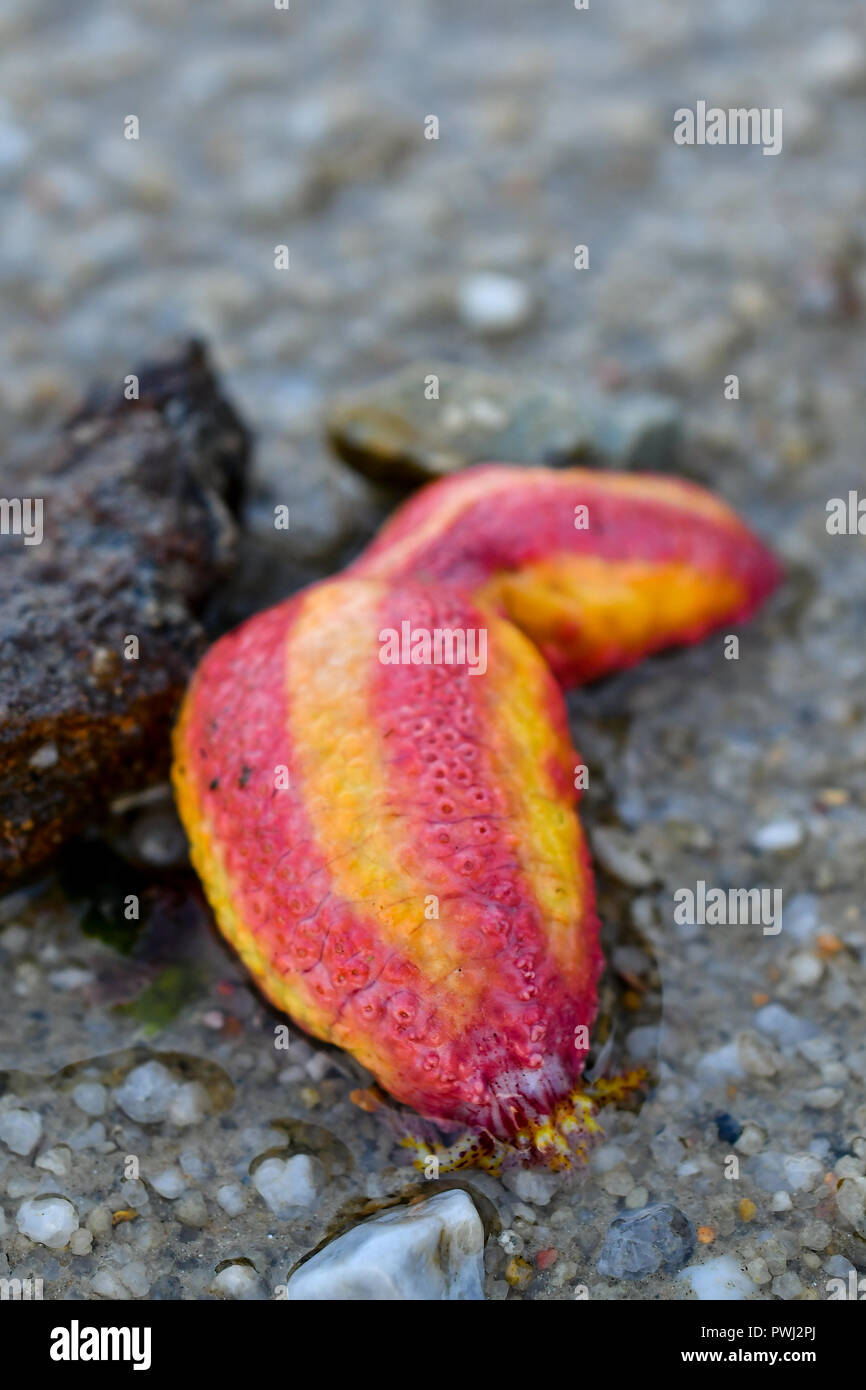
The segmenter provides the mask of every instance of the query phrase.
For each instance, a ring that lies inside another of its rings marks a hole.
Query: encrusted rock
[[[93,394],[47,453],[3,472],[0,490],[9,506],[0,541],[0,888],[39,865],[115,796],[163,779],[168,764],[168,734],[177,701],[206,640],[198,616],[215,583],[231,566],[249,442],[245,428],[222,395],[201,346],[191,342],[173,359],[137,368],[138,399],[125,399],[133,384]]]

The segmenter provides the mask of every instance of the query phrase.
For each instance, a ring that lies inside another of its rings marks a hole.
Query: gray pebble
[[[614,1218],[609,1227],[596,1266],[598,1273],[608,1278],[633,1280],[645,1278],[661,1269],[671,1271],[678,1269],[688,1260],[696,1247],[696,1235],[692,1224],[682,1211],[668,1203],[657,1203],[641,1210]]]

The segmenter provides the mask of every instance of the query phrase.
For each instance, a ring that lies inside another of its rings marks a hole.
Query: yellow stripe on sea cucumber
[[[488,747],[495,762],[494,775],[497,784],[506,788],[513,807],[516,852],[523,871],[547,923],[546,938],[559,968],[570,977],[580,972],[581,955],[577,924],[583,921],[592,891],[584,866],[582,831],[575,810],[564,799],[561,785],[557,788],[552,770],[555,765],[567,776],[566,745],[550,718],[552,679],[527,638],[509,623],[496,625],[497,658],[491,662],[485,694],[496,714],[490,717]]]
[[[519,569],[495,573],[475,596],[503,607],[514,623],[540,646],[559,640],[564,629],[570,631],[570,656],[576,661],[613,646],[638,655],[656,633],[687,629],[692,624],[711,626],[744,599],[744,586],[735,576],[676,561],[623,560],[563,553],[546,560],[525,563]]]
[[[355,586],[337,590],[324,586],[309,593],[289,636],[286,658],[290,669],[288,719],[291,730],[303,730],[303,739],[296,740],[294,776],[315,840],[327,858],[333,893],[376,921],[381,939],[403,955],[422,972],[427,987],[436,983],[448,996],[440,998],[458,1018],[470,1017],[477,998],[476,977],[448,931],[447,915],[435,923],[425,922],[424,898],[437,890],[434,861],[423,883],[406,873],[399,860],[406,821],[397,809],[389,809],[382,732],[371,706],[371,689],[379,664],[379,592],[375,586]],[[335,601],[341,605],[340,642],[336,648],[328,615]],[[340,691],[340,737],[335,742],[333,690]]]

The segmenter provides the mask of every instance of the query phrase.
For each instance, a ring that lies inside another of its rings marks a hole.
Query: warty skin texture
[[[306,1031],[351,1051],[390,1094],[428,1119],[541,1153],[571,1130],[569,1096],[579,1079],[595,1014],[601,959],[591,866],[575,807],[573,750],[560,691],[536,649],[511,623],[447,589],[340,578],[312,588],[250,620],[211,648],[192,682],[176,729],[174,783],[195,864],[220,925],[268,997]],[[414,628],[487,629],[487,671],[472,677],[466,665],[386,665],[379,660],[380,633],[408,619]],[[439,917],[426,915],[435,899]]]

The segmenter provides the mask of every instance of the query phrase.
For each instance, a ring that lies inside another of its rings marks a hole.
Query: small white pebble
[[[776,1212],[781,1212],[791,1210],[792,1206],[791,1196],[788,1192],[780,1190],[773,1193],[771,1200],[771,1209]]]
[[[591,1155],[590,1165],[593,1172],[601,1174],[610,1171],[624,1163],[627,1157],[625,1150],[613,1143],[606,1143],[597,1148]]]
[[[776,1074],[780,1065],[780,1057],[766,1039],[756,1032],[745,1030],[736,1035],[736,1048],[738,1061],[746,1073],[753,1076],[768,1078]]]
[[[315,1082],[319,1084],[332,1066],[332,1058],[323,1051],[316,1051],[307,1062],[305,1068],[307,1075]]]
[[[785,935],[801,944],[808,942],[820,928],[821,903],[817,895],[810,893],[798,893],[785,903],[783,915],[783,928]]]
[[[712,1051],[704,1054],[698,1061],[697,1070],[699,1076],[714,1080],[739,1079],[743,1078],[745,1074],[738,1057],[738,1050],[735,1042],[731,1041]]]
[[[216,1197],[219,1205],[229,1216],[237,1216],[246,1208],[246,1197],[243,1189],[238,1184],[224,1184],[217,1189]]]
[[[40,1191],[43,1183],[30,1173],[26,1175],[14,1176],[8,1179],[6,1186],[7,1195],[12,1199],[30,1196]]]
[[[96,977],[92,971],[77,967],[71,966],[50,973],[48,977],[49,983],[52,987],[61,991],[68,992],[84,987],[93,983]]]
[[[825,1036],[820,1036],[804,1040],[797,1044],[797,1049],[806,1060],[820,1065],[829,1060],[834,1056],[837,1050],[837,1046],[833,1040]]]
[[[624,832],[611,827],[597,827],[592,833],[592,844],[596,858],[606,872],[624,884],[636,888],[649,887],[655,880],[656,875],[652,867],[635,848],[632,838]]]
[[[49,742],[40,746],[31,756],[29,760],[29,766],[37,771],[46,770],[56,765],[59,760],[59,754],[56,744]]]
[[[523,1237],[517,1232],[512,1229],[508,1228],[501,1232],[498,1238],[498,1242],[507,1255],[512,1256],[518,1256],[522,1254],[524,1247]]]
[[[164,1064],[152,1060],[133,1068],[114,1093],[116,1102],[128,1117],[139,1123],[156,1123],[167,1118],[173,1102],[181,1086]]]
[[[232,1263],[220,1271],[215,1277],[211,1285],[212,1290],[223,1297],[239,1300],[249,1300],[263,1297],[262,1285],[254,1268],[249,1265],[241,1263]]]
[[[79,1225],[76,1209],[68,1199],[59,1196],[48,1195],[33,1197],[22,1203],[17,1212],[17,1225],[20,1232],[35,1242],[40,1243],[52,1249],[58,1249],[66,1246]]]
[[[150,1289],[150,1280],[145,1265],[139,1260],[133,1260],[125,1265],[118,1271],[119,1279],[128,1290],[136,1297],[145,1297]]]
[[[207,1091],[199,1082],[192,1081],[182,1084],[178,1089],[169,1106],[168,1117],[171,1122],[180,1126],[186,1126],[198,1123],[207,1116],[209,1107]]]
[[[281,1070],[278,1074],[277,1080],[280,1084],[291,1085],[303,1081],[306,1074],[304,1068],[296,1065],[292,1065]]]
[[[862,1236],[866,1236],[866,1178],[854,1176],[843,1179],[837,1188],[836,1199],[837,1210],[843,1222]]]
[[[863,1158],[858,1158],[852,1155],[843,1155],[834,1166],[834,1171],[837,1176],[841,1178],[845,1177],[862,1176],[866,1173],[866,1163]]]
[[[521,1203],[530,1203],[534,1206],[548,1206],[557,1188],[556,1174],[538,1169],[526,1169],[518,1168],[506,1171],[503,1179],[504,1185],[512,1191]],[[534,1221],[538,1219],[534,1211],[529,1219]]]
[[[816,985],[824,974],[824,963],[819,957],[809,952],[797,952],[788,961],[786,973],[788,981],[795,986],[806,988]]]
[[[753,848],[762,853],[773,853],[789,851],[798,847],[803,841],[804,833],[802,825],[794,818],[785,818],[766,824],[758,829],[752,837],[751,843]]]
[[[44,1151],[35,1160],[35,1166],[58,1176],[66,1176],[71,1170],[71,1151],[67,1146],[61,1145]]]
[[[180,1167],[186,1176],[201,1181],[206,1175],[206,1166],[199,1154],[194,1150],[189,1149],[182,1152],[179,1159]]]
[[[206,1205],[203,1196],[199,1191],[185,1193],[177,1202],[175,1212],[178,1217],[185,1225],[197,1228],[202,1227],[207,1224],[208,1216]]]
[[[457,293],[458,312],[465,325],[472,330],[484,334],[502,334],[516,331],[528,322],[532,311],[532,297],[526,285],[513,277],[494,273],[480,273],[465,278],[459,283]]]
[[[830,1242],[832,1234],[829,1224],[821,1220],[810,1220],[804,1225],[800,1234],[801,1245],[813,1251],[822,1251],[826,1249]]]
[[[103,1297],[111,1299],[128,1299],[129,1293],[111,1268],[105,1266],[96,1272],[91,1282],[93,1292]]]
[[[108,1207],[100,1204],[91,1209],[86,1218],[85,1223],[89,1231],[94,1235],[103,1235],[112,1229],[112,1214]]]
[[[796,1016],[781,1005],[775,1003],[764,1006],[755,1013],[755,1023],[759,1030],[773,1037],[777,1044],[784,1046],[792,1045],[814,1036],[817,1030],[814,1025]]]
[[[274,1157],[266,1159],[257,1167],[253,1175],[253,1184],[271,1211],[278,1215],[285,1215],[298,1207],[307,1208],[315,1204],[322,1183],[323,1171],[319,1161],[305,1154],[298,1154],[285,1159]]]
[[[803,1099],[806,1105],[819,1110],[830,1110],[839,1105],[843,1099],[844,1093],[841,1089],[825,1086],[804,1094]]]
[[[677,1176],[681,1178],[687,1178],[695,1176],[701,1172],[701,1165],[693,1159],[686,1159],[677,1166],[676,1171]]]
[[[837,1061],[830,1060],[822,1064],[821,1073],[822,1081],[829,1086],[844,1086],[848,1084],[850,1077],[846,1065]]]
[[[513,1209],[513,1217],[522,1219],[529,1224],[533,1224],[537,1223],[538,1215],[533,1209],[522,1202],[517,1202]]]
[[[604,1191],[613,1196],[624,1197],[634,1189],[635,1181],[631,1173],[625,1168],[618,1168],[600,1177],[600,1185]]]
[[[186,1189],[187,1183],[183,1174],[178,1167],[169,1167],[150,1179],[151,1185],[160,1195],[170,1200],[174,1200],[181,1196]]]
[[[758,1125],[752,1122],[746,1122],[739,1137],[732,1146],[739,1152],[747,1156],[753,1156],[761,1151],[766,1141],[765,1133]]]
[[[22,1156],[28,1155],[36,1146],[42,1136],[42,1120],[39,1112],[15,1108],[0,1114],[0,1140],[13,1152]]]
[[[69,1136],[69,1145],[72,1150],[79,1151],[89,1148],[96,1148],[102,1151],[106,1141],[105,1125],[100,1121],[96,1121],[84,1130]]]
[[[629,1054],[634,1061],[641,1062],[652,1060],[657,1054],[659,1047],[659,1030],[656,1026],[646,1025],[632,1029],[627,1035],[626,1042]]]
[[[699,1300],[732,1301],[742,1301],[755,1291],[755,1284],[738,1260],[727,1254],[709,1260],[704,1263],[685,1267],[676,1277],[690,1281],[693,1290]]]
[[[649,1201],[649,1192],[647,1188],[643,1186],[635,1186],[628,1194],[625,1199],[625,1207],[629,1209],[637,1210],[647,1205]]]
[[[797,1192],[814,1190],[823,1180],[825,1166],[823,1162],[814,1155],[806,1153],[785,1156],[783,1161],[785,1174],[790,1190]]]
[[[756,1285],[762,1285],[770,1282],[772,1276],[764,1258],[757,1257],[746,1264],[746,1270],[749,1276]]]
[[[131,1208],[140,1209],[148,1205],[150,1201],[150,1195],[144,1183],[140,1179],[122,1178],[113,1194],[109,1194],[107,1199],[113,1210],[119,1208],[126,1209]]]
[[[774,1295],[779,1298],[787,1300],[796,1299],[803,1290],[802,1284],[796,1273],[791,1270],[776,1276],[773,1280],[771,1288]]]
[[[107,1090],[102,1084],[93,1082],[81,1082],[72,1090],[72,1100],[76,1106],[89,1116],[98,1117],[105,1112],[107,1101]]]
[[[81,1227],[72,1234],[69,1243],[69,1248],[72,1254],[80,1257],[88,1255],[91,1251],[93,1238],[92,1233],[86,1227]]]

